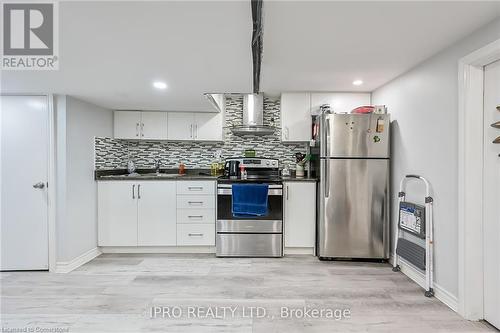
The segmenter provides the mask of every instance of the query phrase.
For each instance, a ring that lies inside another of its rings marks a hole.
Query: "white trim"
[[[408,277],[413,281],[423,288],[422,293],[422,297],[425,297],[424,294],[426,283],[425,274],[415,267],[403,259],[404,258],[398,257],[398,264],[401,268],[401,272]],[[435,297],[454,311],[458,312],[458,298],[438,284],[434,283],[433,288]],[[393,256],[391,256],[391,263],[393,259]]]
[[[215,246],[106,246],[104,247],[99,247],[99,250],[103,253],[160,253],[183,254],[194,254],[198,253],[205,254],[215,254]]]
[[[96,247],[86,252],[70,261],[66,262],[57,262],[55,273],[68,273],[90,261],[95,258],[101,254],[101,251]]]
[[[48,257],[48,267],[50,272],[55,272],[57,267],[56,260],[57,249],[56,238],[56,207],[57,203],[56,196],[56,148],[55,150],[56,134],[54,101],[54,95],[50,94],[47,97],[48,101],[49,117],[49,156],[48,177],[47,181],[48,185]]]
[[[483,258],[483,199],[483,106],[483,92],[484,66],[500,58],[500,39],[499,39],[459,60],[458,77],[459,114],[458,133],[458,252],[458,312],[468,320],[478,320],[483,319],[483,300],[484,296],[483,275],[483,261],[478,259]]]

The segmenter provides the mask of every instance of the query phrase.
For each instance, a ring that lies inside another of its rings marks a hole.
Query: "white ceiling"
[[[372,91],[429,57],[471,33],[500,15],[500,2],[388,2],[324,2],[312,2],[301,1],[297,2],[265,2],[264,37],[264,51],[261,87],[263,91]],[[357,87],[351,85],[355,79],[363,79],[364,85]]]
[[[251,36],[251,13],[250,4],[246,2],[155,2],[103,1],[97,2],[61,2],[59,10],[60,22],[60,63],[58,71],[4,71],[2,81],[2,90],[10,92],[40,92],[47,91],[73,95],[105,107],[121,109],[138,109],[184,111],[213,110],[202,94],[206,92],[242,92],[251,91],[252,84],[251,73],[252,69],[250,40]],[[153,80],[163,80],[169,85],[166,91],[155,90],[152,86]]]
[[[183,111],[212,110],[201,94],[205,92],[248,92],[252,91],[251,38],[251,21],[250,0],[214,2],[210,1],[160,2],[60,2],[60,69],[56,71],[3,71],[1,80],[3,93],[36,93],[45,92],[69,94],[108,108]],[[435,53],[499,16],[500,2],[439,2],[300,2],[264,1],[264,48],[261,89],[269,94],[284,91],[371,91]],[[169,87],[164,92],[152,88],[153,80],[165,80]],[[360,77],[366,84],[356,88],[350,83]]]

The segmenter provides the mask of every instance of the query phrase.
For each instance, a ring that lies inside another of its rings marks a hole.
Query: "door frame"
[[[48,161],[47,190],[48,208],[47,213],[48,241],[48,264],[49,272],[56,272],[56,192],[56,172],[55,168],[56,164],[56,153],[55,148],[56,132],[55,109],[54,110],[55,100],[55,96],[52,94],[46,94],[42,93],[38,94],[22,94],[11,93],[7,94],[0,94],[0,96],[37,96],[46,97],[48,110]]]
[[[458,103],[459,111],[458,134],[458,255],[458,312],[465,318],[471,320],[480,320],[484,318],[484,285],[483,280],[484,276],[483,261],[476,258],[483,258],[483,163],[484,147],[483,143],[484,127],[483,95],[484,91],[484,66],[500,59],[500,39],[499,39],[471,53],[459,60],[458,69]]]

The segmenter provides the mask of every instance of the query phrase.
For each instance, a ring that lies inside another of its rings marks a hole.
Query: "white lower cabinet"
[[[215,246],[215,224],[177,224],[177,245],[182,246]]]
[[[214,209],[177,209],[177,223],[190,223],[215,224],[215,214]]]
[[[98,246],[110,246],[129,247],[144,246],[215,246],[215,181],[167,181],[98,181]]]
[[[215,207],[216,185],[215,181],[177,181],[177,246],[215,246]]]
[[[145,181],[141,182],[123,181],[112,181],[106,182],[100,181],[98,185],[98,246],[176,246],[176,206],[175,202],[176,190],[175,181]]]
[[[98,182],[98,246],[137,246],[137,210],[138,212],[136,192],[137,183],[128,181],[115,181],[111,182]]]
[[[139,246],[176,246],[176,205],[175,201],[176,193],[175,181],[159,181],[157,182],[144,182],[139,184],[138,191],[139,198],[138,201],[138,233],[137,237]]]
[[[316,216],[316,183],[308,181],[291,181],[284,183],[285,190],[284,205],[284,221],[285,247],[306,248],[314,248],[315,244]]]

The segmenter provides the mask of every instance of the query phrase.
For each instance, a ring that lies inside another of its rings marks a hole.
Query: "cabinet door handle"
[[[136,123],[136,137],[139,136],[139,123]]]
[[[189,233],[188,236],[193,237],[193,236],[197,236],[201,237],[205,234],[201,233]]]
[[[191,123],[190,128],[190,138],[193,139],[194,138],[193,131],[193,126]]]
[[[135,199],[135,185],[136,184],[132,185],[132,199]]]
[[[199,138],[198,137],[198,126],[199,125],[195,124],[195,139]]]
[[[141,199],[140,190],[141,185],[139,183],[138,188],[138,199]]]
[[[144,137],[144,123],[141,123],[141,137]]]
[[[203,187],[201,186],[191,186],[187,188],[190,190],[198,190],[196,191],[200,190],[199,191],[203,190]]]
[[[201,215],[191,215],[187,217],[190,218],[194,218],[192,219],[196,218],[201,219],[204,217]]]
[[[286,200],[290,199],[289,198],[289,187],[287,184],[286,189]]]
[[[188,204],[192,205],[196,204],[198,205],[202,205],[203,203],[203,201],[188,201]]]

